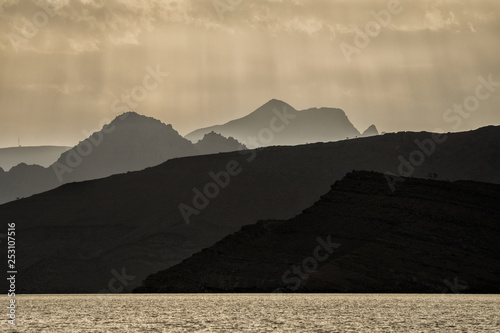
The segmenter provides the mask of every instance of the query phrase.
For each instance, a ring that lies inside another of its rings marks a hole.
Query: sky
[[[362,131],[374,123],[380,131],[466,131],[488,125],[500,125],[500,1],[494,0],[184,0],[0,0],[0,147],[17,146],[19,137],[23,146],[50,145],[74,145],[122,113],[131,110],[171,124],[182,136],[199,128],[223,123],[247,115],[272,98],[282,100],[299,110],[314,107],[337,107],[343,109],[355,127]]]

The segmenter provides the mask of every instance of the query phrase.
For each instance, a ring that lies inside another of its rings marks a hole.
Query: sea
[[[6,314],[0,326],[1,332],[199,332],[428,332],[500,332],[500,295],[436,294],[276,294],[158,294],[82,295],[16,295],[16,326],[8,324]]]

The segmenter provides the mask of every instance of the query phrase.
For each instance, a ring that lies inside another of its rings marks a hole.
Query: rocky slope
[[[418,149],[415,140],[425,141],[432,137],[429,132],[391,134],[330,143],[282,147],[272,147],[246,151],[178,158],[145,170],[112,176],[107,178],[64,185],[54,190],[0,206],[0,221],[17,221],[17,236],[18,282],[19,291],[35,293],[75,292],[96,292],[109,288],[108,284],[114,280],[113,270],[121,272],[122,268],[134,279],[121,286],[121,291],[129,291],[149,275],[174,265],[247,225],[266,219],[290,219],[313,204],[330,189],[330,185],[355,169],[397,173],[401,157],[407,158]],[[463,179],[496,183],[500,183],[500,127],[488,127],[476,131],[450,134],[420,166],[414,168],[412,177],[458,180]],[[390,179],[386,189],[397,188],[404,183],[397,179]],[[190,208],[184,217],[179,207],[182,203]],[[214,175],[223,186],[216,194]],[[200,196],[206,189],[211,197],[204,200]],[[229,169],[234,175],[229,178],[229,184],[224,174]],[[6,271],[6,261],[0,261],[0,270]]]
[[[353,172],[331,187],[330,191],[311,207],[289,221],[269,220],[245,227],[170,269],[149,276],[136,292],[170,292],[181,293],[204,292],[282,292],[409,293],[456,292],[485,293],[500,293],[500,203],[500,185],[461,181],[453,183],[409,178],[394,193],[388,190],[384,174],[365,172]]]

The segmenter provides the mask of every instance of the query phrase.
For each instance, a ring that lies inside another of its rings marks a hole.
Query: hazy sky
[[[133,110],[171,124],[183,135],[198,128],[225,122],[247,114],[272,98],[284,100],[298,109],[326,106],[343,108],[357,129],[363,130],[374,122],[381,131],[426,130],[464,131],[490,124],[500,124],[500,87],[480,88],[479,99],[474,97],[481,76],[500,82],[500,1],[416,0],[365,0],[142,0],[54,0],[50,1],[0,0],[0,147],[15,146],[20,136],[23,145],[73,145],[85,137],[85,133],[99,129],[105,119],[111,120],[124,110]],[[462,115],[450,111],[447,122],[442,116],[455,104],[462,104],[468,96],[469,107],[478,110]],[[391,16],[382,15],[382,24],[377,25],[373,13],[381,11]],[[368,43],[355,30],[364,32],[369,27]],[[159,71],[156,81],[149,72]]]

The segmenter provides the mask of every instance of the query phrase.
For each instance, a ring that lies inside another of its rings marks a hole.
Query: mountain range
[[[298,111],[283,101],[271,100],[247,116],[222,125],[196,131],[183,138],[171,125],[165,125],[161,121],[132,112],[128,112],[120,116],[70,149],[65,149],[56,161],[52,151],[44,156],[44,162],[51,160],[50,166],[31,164],[32,160],[27,158],[7,172],[0,168],[0,204],[49,190],[68,182],[81,181],[101,178],[116,174],[139,170],[160,164],[171,158],[234,151],[241,149],[275,145],[293,145],[317,142],[326,142],[355,137],[377,135],[378,131],[374,125],[361,134],[356,130],[342,110],[330,108],[314,108],[302,111]]]
[[[245,226],[261,220],[278,220],[291,219],[318,201],[320,197],[331,190],[330,186],[353,170],[364,170],[384,173],[386,191],[396,192],[409,181],[399,176],[455,181],[468,180],[500,184],[500,127],[490,126],[469,132],[444,134],[405,132],[334,142],[292,146],[278,146],[216,154],[174,158],[156,166],[139,171],[120,174],[100,179],[65,184],[53,190],[5,204],[0,206],[0,220],[17,222],[18,241],[16,251],[19,271],[18,280],[19,292],[32,293],[61,293],[129,291],[140,286],[142,281],[149,275],[169,268]],[[367,207],[357,204],[351,209],[362,211]],[[128,277],[118,285],[116,275]],[[141,116],[130,115],[125,121]],[[4,261],[0,268],[6,270]],[[475,193],[472,186],[468,193]],[[134,143],[132,147],[142,147]]]

